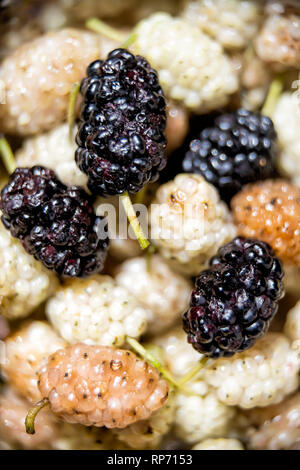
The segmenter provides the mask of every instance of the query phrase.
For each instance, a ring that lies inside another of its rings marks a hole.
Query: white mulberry
[[[230,428],[235,411],[233,407],[227,406],[220,402],[214,393],[210,392],[203,396],[197,393],[198,381],[188,384],[190,389],[196,394],[190,394],[178,393],[177,398],[177,406],[175,420],[175,433],[177,437],[190,444],[194,444],[200,440],[212,437],[221,437],[226,436]]]
[[[147,325],[147,312],[125,288],[116,284],[111,277],[103,275],[97,275],[86,279],[75,279],[69,280],[57,290],[54,296],[50,298],[46,306],[46,313],[53,326],[66,341],[70,343],[83,342],[87,344],[96,344],[121,346],[124,342],[126,335],[137,338],[143,333]]]
[[[22,45],[3,61],[0,68],[0,78],[5,84],[6,103],[0,106],[0,124],[3,132],[23,135],[36,134],[52,128],[62,121],[66,119],[69,96],[72,84],[82,79],[85,74],[85,69],[93,60],[98,59],[101,54],[101,37],[91,33],[69,28],[54,32],[50,32]]]
[[[156,13],[139,23],[135,30],[137,38],[134,44],[134,52],[145,56],[149,61],[152,67],[158,71],[161,85],[168,98],[181,102],[189,109],[197,112],[204,113],[224,105],[228,102],[230,95],[236,92],[238,88],[238,80],[232,64],[223,52],[222,47],[215,41],[185,20],[180,18],[173,18],[166,13]]]
[[[27,254],[19,241],[12,237],[0,221],[0,263],[1,267],[0,274],[0,313],[9,319],[24,317],[28,315],[54,292],[58,282],[54,274],[44,268],[42,264],[35,260],[31,255]]]
[[[87,178],[85,174],[79,170],[75,162],[74,156],[76,151],[75,134],[74,135],[74,140],[70,143],[67,124],[62,124],[49,132],[28,138],[24,141],[22,147],[17,151],[15,156],[17,166],[22,167],[31,167],[35,165],[42,165],[55,171],[58,177],[64,184],[68,185],[85,186],[87,182]]]
[[[279,172],[288,177],[297,185],[300,186],[300,144],[299,139],[300,115],[299,100],[295,93],[285,92],[279,99],[272,117],[278,137],[279,147],[279,152],[277,160],[277,165]]]
[[[261,450],[299,450],[300,436],[300,392],[286,399],[277,405],[275,405],[261,409],[256,409],[250,410],[247,414],[249,427],[246,431],[246,435],[249,440],[249,444],[250,449]]]
[[[148,321],[147,333],[154,334],[161,332],[169,327],[176,322],[188,307],[192,286],[185,278],[173,272],[165,261],[159,255],[155,255],[151,258],[149,269],[145,257],[136,258],[125,261],[118,269],[116,277],[117,283],[127,289],[149,312]]]
[[[3,373],[12,387],[16,389],[18,393],[29,400],[34,402],[41,399],[40,393],[37,386],[38,377],[38,373],[45,361],[47,361],[49,355],[59,349],[63,348],[66,344],[46,322],[34,321],[23,326],[5,340],[5,360],[2,366]]]
[[[184,17],[199,27],[201,31],[205,32],[219,42],[225,48],[231,50],[243,49],[248,46],[249,42],[257,33],[261,17],[261,12],[257,1],[231,0],[196,0],[188,3],[183,13]]]
[[[152,413],[161,408],[168,399],[169,391],[169,386],[166,380],[162,379],[158,371],[129,351],[103,346],[88,346],[81,343],[59,350],[51,356],[39,375],[39,386],[42,396],[49,399],[51,410],[69,423],[78,423],[88,426],[115,428],[123,428],[140,420],[148,419]]]
[[[171,264],[177,270],[188,275],[196,275],[207,266],[209,260],[217,251],[220,246],[230,241],[236,235],[236,230],[231,220],[231,216],[224,202],[220,201],[217,190],[202,177],[194,174],[178,174],[175,179],[161,186],[156,193],[156,197],[151,208],[151,237],[154,245],[158,247],[161,253]]]
[[[204,367],[202,377],[209,385],[215,389],[217,396],[220,401],[229,405],[237,405],[242,408],[246,408],[263,407],[280,402],[283,398],[292,392],[297,389],[299,383],[300,357],[299,350],[294,350],[289,340],[283,334],[270,332],[256,343],[252,348],[229,359],[224,358],[218,359],[210,366]]]
[[[284,11],[276,13],[275,11],[267,16],[262,28],[257,37],[255,43],[255,48],[258,55],[266,62],[277,65],[287,67],[294,67],[299,70],[300,64],[300,14],[295,10],[294,12]]]

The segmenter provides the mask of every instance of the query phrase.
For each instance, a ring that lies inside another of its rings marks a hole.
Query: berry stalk
[[[67,120],[68,124],[69,135],[69,139],[72,144],[73,141],[73,130],[75,118],[75,107],[77,98],[80,88],[80,83],[78,82],[74,82],[76,83],[73,83],[71,88],[68,106]]]
[[[134,232],[142,250],[146,249],[150,244],[146,237],[140,224],[138,220],[138,218],[135,212],[129,195],[127,191],[121,195],[121,197],[122,203],[129,222]]]
[[[6,169],[9,174],[12,174],[16,168],[16,165],[14,155],[10,145],[6,138],[2,135],[0,133],[0,153],[2,157],[3,162]]]
[[[125,40],[125,36],[121,33],[119,33],[116,29],[111,27],[104,22],[96,18],[91,18],[86,21],[86,24],[85,24],[87,28],[108,38],[121,43]]]
[[[191,380],[204,368],[207,363],[209,358],[205,356],[203,356],[196,366],[192,368],[189,372],[182,377],[181,378],[178,383],[180,387],[184,386],[185,384]]]
[[[162,365],[154,356],[150,351],[145,349],[138,341],[133,338],[129,337],[126,338],[128,344],[131,346],[134,351],[138,354],[145,360],[148,362],[160,372],[164,378],[170,382],[171,384],[177,388],[180,387],[178,383],[172,376]]]
[[[31,435],[35,434],[35,428],[34,423],[35,425],[35,419],[37,415],[41,410],[42,409],[49,404],[49,399],[47,398],[43,398],[30,409],[25,419],[25,423],[26,433]]]
[[[271,84],[267,97],[262,109],[261,114],[262,114],[268,117],[272,117],[276,104],[283,90],[283,77],[279,76],[275,78]]]

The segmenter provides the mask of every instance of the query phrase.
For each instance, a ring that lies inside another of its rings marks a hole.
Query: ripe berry
[[[131,352],[106,346],[89,346],[82,343],[78,343],[72,346],[56,351],[48,360],[39,377],[39,386],[42,396],[48,398],[52,411],[71,423],[78,423],[88,426],[115,428],[123,428],[137,421],[149,418],[153,412],[161,408],[167,400],[169,389],[168,382],[162,378],[157,370]]]
[[[228,201],[247,183],[265,179],[270,177],[274,174],[273,161],[276,144],[276,135],[272,121],[266,116],[240,108],[237,112],[230,114],[224,114],[216,119],[213,127],[207,128],[202,131],[199,138],[191,141],[189,150],[186,154],[183,163],[183,170],[188,173],[196,173],[200,174],[210,183],[217,187],[223,200]]]
[[[149,182],[157,179],[160,171],[166,164],[165,150],[166,146],[165,130],[166,120],[166,108],[164,96],[158,80],[157,74],[143,57],[134,55],[124,49],[117,49],[109,53],[106,61],[98,60],[90,64],[87,70],[87,77],[82,81],[81,90],[84,100],[81,107],[80,122],[76,140],[79,147],[76,152],[76,162],[79,167],[88,177],[88,186],[92,193],[106,196],[124,193],[126,191],[137,193]]]
[[[17,168],[10,177],[8,183],[1,192],[1,199],[0,206],[3,215],[1,219],[4,225],[14,237],[20,239],[26,251],[40,261],[49,269],[56,271],[59,275],[73,277],[85,277],[102,270],[108,246],[108,241],[104,225],[100,238],[98,231],[104,219],[96,216],[93,210],[92,199],[82,188],[74,186],[66,186],[59,181],[53,171],[41,166],[36,166],[31,168]]]
[[[188,342],[192,344],[195,349],[208,356],[215,358],[223,356],[227,357],[251,347],[257,339],[265,334],[278,308],[277,302],[283,295],[283,272],[280,262],[275,256],[269,245],[258,240],[239,237],[222,247],[216,256],[211,259],[210,269],[200,273],[196,281],[196,285],[191,298],[190,309],[183,315],[183,323],[184,329],[188,335]]]

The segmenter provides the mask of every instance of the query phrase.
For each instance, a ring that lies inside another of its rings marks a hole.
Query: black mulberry
[[[87,70],[87,77],[81,82],[81,92],[84,100],[81,107],[80,122],[76,140],[79,147],[76,152],[76,162],[79,167],[88,177],[88,187],[92,193],[104,196],[109,196],[123,193],[127,191],[134,193],[139,191],[149,182],[155,181],[166,164],[165,150],[166,146],[165,130],[166,122],[166,106],[163,92],[159,84],[157,74],[143,57],[134,55],[124,49],[117,49],[109,53],[106,61],[98,60],[90,64]]]
[[[219,191],[222,199],[228,202],[245,184],[269,178],[274,176],[274,168],[273,164],[276,147],[276,133],[271,119],[266,116],[240,108],[237,112],[220,116],[214,121],[214,126],[204,129],[201,133],[199,138],[192,140],[183,162],[183,170],[188,173],[194,173],[201,174],[207,181],[215,186]]]
[[[96,217],[92,204],[93,200],[82,188],[74,186],[66,186],[59,181],[53,171],[40,166],[30,168],[17,168],[10,177],[8,184],[2,189],[0,206],[2,213],[2,222],[15,238],[20,239],[26,251],[44,264],[47,268],[56,271],[60,276],[77,277],[85,277],[102,270],[108,246],[108,239],[106,233],[106,224],[102,217]]]
[[[191,299],[190,307],[183,317],[183,326],[188,336],[188,341],[198,351],[210,357],[217,358],[223,356],[228,357],[249,348],[261,337],[266,333],[278,307],[277,302],[283,295],[283,273],[280,261],[275,256],[270,246],[258,240],[239,237],[221,248],[216,256],[211,259],[210,268],[199,275]]]

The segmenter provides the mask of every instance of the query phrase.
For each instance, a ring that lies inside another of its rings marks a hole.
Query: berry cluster
[[[215,121],[214,126],[204,129],[201,133],[199,138],[192,141],[183,162],[184,172],[201,174],[207,181],[217,187],[223,200],[228,201],[247,183],[268,178],[274,174],[273,161],[276,144],[276,135],[272,121],[266,116],[240,108],[237,112],[220,116]]]
[[[141,190],[145,184],[158,178],[159,171],[166,165],[165,149],[166,145],[166,139],[164,134],[166,122],[166,108],[164,96],[158,80],[157,74],[143,57],[135,56],[123,49],[116,49],[109,54],[106,61],[97,60],[90,65],[87,70],[87,77],[82,81],[81,90],[84,100],[81,108],[80,123],[76,139],[78,147],[76,154],[76,162],[79,167],[88,177],[88,186],[92,193],[106,196],[120,194],[126,191],[135,193]]]
[[[53,171],[40,166],[30,168],[17,168],[2,191],[0,206],[2,213],[2,222],[13,236],[21,240],[25,250],[39,260],[49,269],[54,270],[61,276],[78,277],[84,277],[102,270],[108,246],[108,240],[104,223],[101,217],[96,217],[93,209],[91,197],[80,187],[73,186],[67,187],[59,181]],[[99,223],[103,223],[101,239],[98,232]]]
[[[265,334],[277,310],[277,302],[283,295],[283,273],[280,261],[275,257],[271,248],[265,243],[258,240],[239,237],[221,248],[216,256],[211,259],[210,269],[202,272],[196,280],[196,286],[192,294],[190,309],[184,314],[183,321],[184,329],[188,335],[188,340],[196,350],[208,356],[216,358],[223,356],[227,357],[251,347],[257,339]]]

